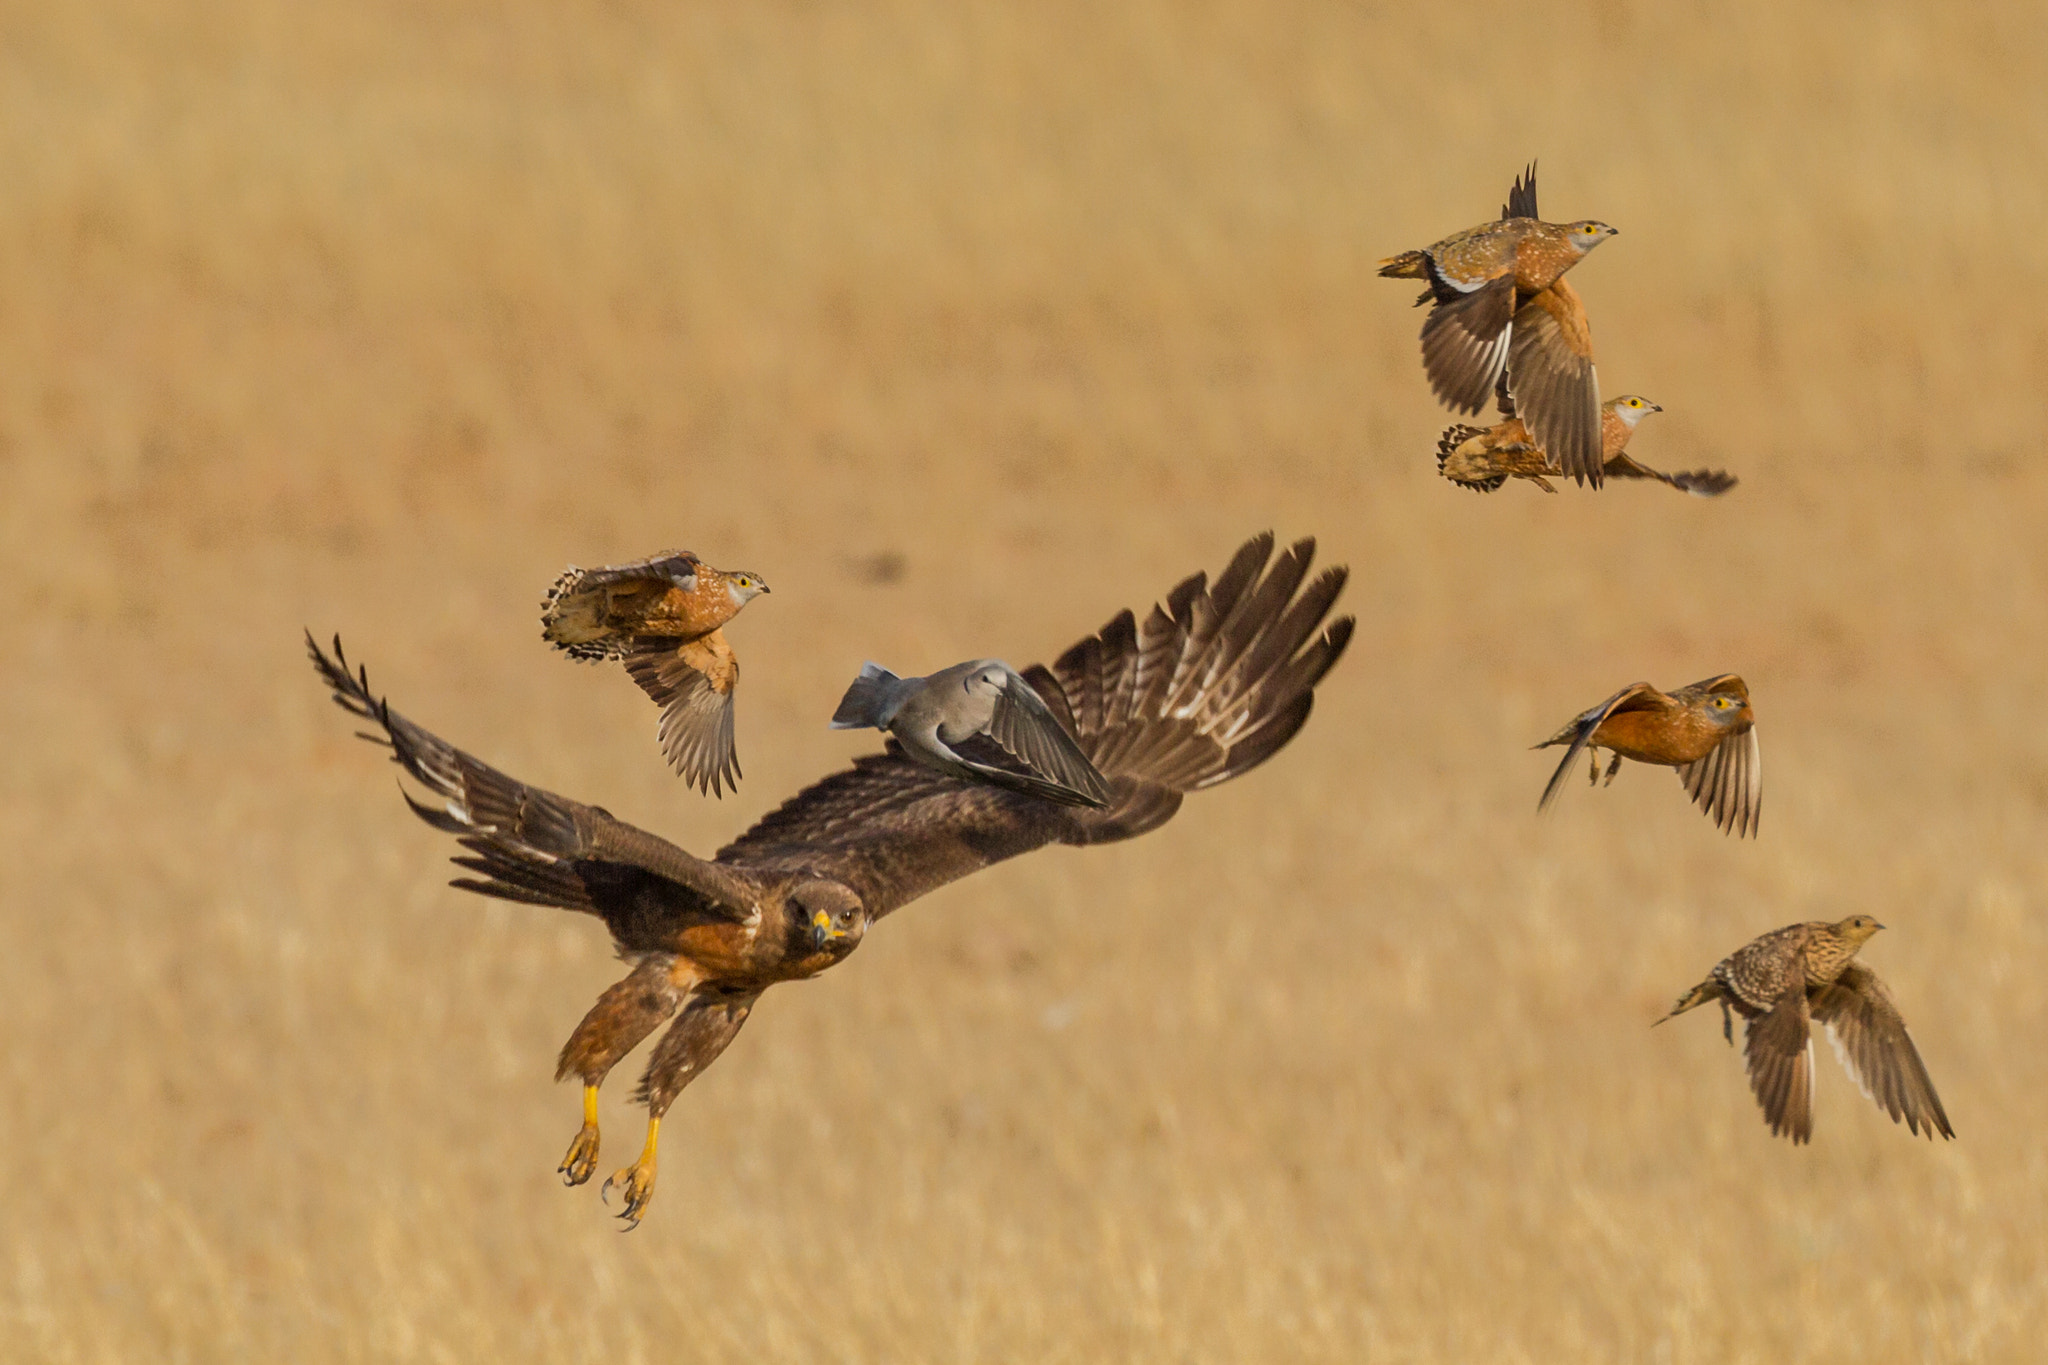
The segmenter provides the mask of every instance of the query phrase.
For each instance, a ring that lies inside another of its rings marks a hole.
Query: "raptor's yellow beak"
[[[839,936],[832,928],[831,918],[825,910],[814,911],[812,922],[813,937],[817,946],[821,948]]]

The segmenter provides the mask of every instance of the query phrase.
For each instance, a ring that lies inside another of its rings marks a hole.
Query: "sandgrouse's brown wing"
[[[1752,837],[1759,827],[1761,799],[1761,761],[1756,729],[1752,726],[1727,736],[1705,757],[1675,770],[1694,802],[1725,832]]]
[[[896,743],[799,793],[719,853],[718,862],[749,873],[796,868],[852,886],[875,917],[990,864],[1051,842],[1086,845],[1137,837],[1169,821],[1186,793],[1229,780],[1258,765],[1284,745],[1308,719],[1316,686],[1341,655],[1352,633],[1352,619],[1325,620],[1344,581],[1343,570],[1329,570],[1303,585],[1314,542],[1296,542],[1273,561],[1273,537],[1265,534],[1244,546],[1213,585],[1200,573],[1180,583],[1141,625],[1128,610],[1063,653],[1051,668],[1034,665],[1022,674],[1109,786],[1105,809],[1069,806],[939,772],[905,757]]]
[[[1604,468],[1605,477],[1610,478],[1655,480],[1695,496],[1714,497],[1726,492],[1740,481],[1734,476],[1719,470],[1699,470],[1668,473],[1643,464],[1623,451],[1606,461]]]
[[[1744,1049],[1752,1088],[1774,1135],[1788,1135],[1795,1144],[1810,1141],[1812,1126],[1812,1063],[1808,1003],[1803,975],[1797,976],[1772,1008],[1748,1022]]]
[[[1536,162],[1532,160],[1523,174],[1513,184],[1501,214],[1503,220],[1518,218],[1539,219],[1540,215],[1537,205],[1536,184]]]
[[[1811,1004],[1812,1016],[1826,1027],[1838,1057],[1866,1095],[1897,1122],[1904,1122],[1911,1132],[1953,1139],[1954,1133],[1926,1069],[1900,1015],[1882,982],[1870,969],[1852,961],[1834,982],[1815,993]]]
[[[1647,682],[1636,682],[1621,690],[1599,705],[1580,714],[1549,739],[1534,747],[1539,748],[1563,744],[1568,746],[1539,801],[1539,814],[1554,801],[1575,761],[1591,741],[1600,724],[1616,712],[1630,710],[1669,710],[1674,706],[1673,700]]]
[[[1493,395],[1500,376],[1510,363],[1516,292],[1511,272],[1437,303],[1426,318],[1421,333],[1423,360],[1433,393],[1448,407],[1466,413],[1479,413]]]
[[[1577,293],[1562,278],[1524,303],[1514,315],[1506,370],[1515,409],[1538,443],[1565,472],[1583,484],[1600,487],[1603,475],[1600,405],[1588,323]]]
[[[1739,478],[1723,470],[1700,469],[1674,472],[1662,477],[1672,486],[1692,495],[1703,497],[1716,497],[1730,490],[1739,483]]]
[[[1605,462],[1603,471],[1606,478],[1654,480],[1668,484],[1672,483],[1672,476],[1639,462],[1625,452],[1617,454]]]
[[[623,659],[632,651],[636,635],[662,632],[649,626],[670,627],[692,600],[701,563],[693,553],[672,551],[642,561],[593,569],[569,568],[552,584],[542,609],[543,639],[580,660]],[[667,633],[679,636],[698,633],[688,629],[667,629]]]
[[[738,673],[736,657],[719,629],[701,638],[680,643],[669,639],[637,640],[625,659],[626,670],[662,710],[657,734],[665,756],[685,781],[714,796],[722,796],[724,787],[736,788],[740,773],[734,740],[734,696]]]
[[[350,672],[337,639],[332,660],[308,636],[309,655],[339,705],[382,730],[362,737],[391,746],[393,760],[443,802],[439,808],[405,797],[420,819],[456,837],[470,854],[452,861],[479,876],[455,879],[454,886],[501,898],[582,911],[603,918],[622,947],[642,949],[660,948],[663,931],[696,916],[744,921],[753,911],[755,892],[748,878],[693,856],[666,840],[614,818],[606,811],[518,782],[411,722],[370,691],[364,671]]]

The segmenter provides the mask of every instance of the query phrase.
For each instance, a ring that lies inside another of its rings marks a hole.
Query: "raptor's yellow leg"
[[[643,1150],[636,1164],[616,1172],[600,1190],[607,1203],[612,1186],[618,1183],[622,1188],[626,1204],[618,1217],[636,1227],[650,1199],[656,1175],[658,1134],[661,1120],[659,1116],[650,1118]]]
[[[558,1170],[563,1176],[565,1185],[576,1186],[586,1182],[592,1176],[599,1149],[598,1109],[597,1105],[598,1089],[597,1085],[585,1084],[583,1092],[583,1125],[570,1145]]]

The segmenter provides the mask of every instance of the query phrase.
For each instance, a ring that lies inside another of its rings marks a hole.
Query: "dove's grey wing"
[[[1811,1006],[1813,1018],[1825,1026],[1840,1060],[1867,1095],[1896,1122],[1904,1122],[1912,1132],[1954,1138],[1954,1133],[1926,1069],[1886,988],[1871,969],[1852,961],[1834,983],[1815,992]]]
[[[1025,679],[1011,671],[997,700],[987,732],[989,738],[1036,776],[1071,793],[1082,804],[1100,808],[1108,804],[1109,787],[1105,778],[1081,751],[1069,733]]]
[[[1093,801],[1082,792],[1055,779],[1042,776],[986,733],[976,733],[948,746],[949,760],[978,780],[1062,805],[1081,807],[1099,807],[1108,803]]]

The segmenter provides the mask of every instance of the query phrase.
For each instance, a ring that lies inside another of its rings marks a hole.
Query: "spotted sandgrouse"
[[[1825,1025],[1839,1059],[1867,1096],[1910,1132],[1953,1139],[1954,1133],[1926,1069],[1886,988],[1873,971],[1852,960],[1864,943],[1884,926],[1862,913],[1834,923],[1812,922],[1790,925],[1757,938],[1717,964],[1707,978],[1678,1000],[1665,1020],[1712,1000],[1722,1003],[1725,1033],[1732,1045],[1731,1009],[1746,1019],[1745,1049],[1751,1084],[1773,1133],[1789,1136],[1795,1144],[1811,1141],[1813,1076],[1810,1019]]]

